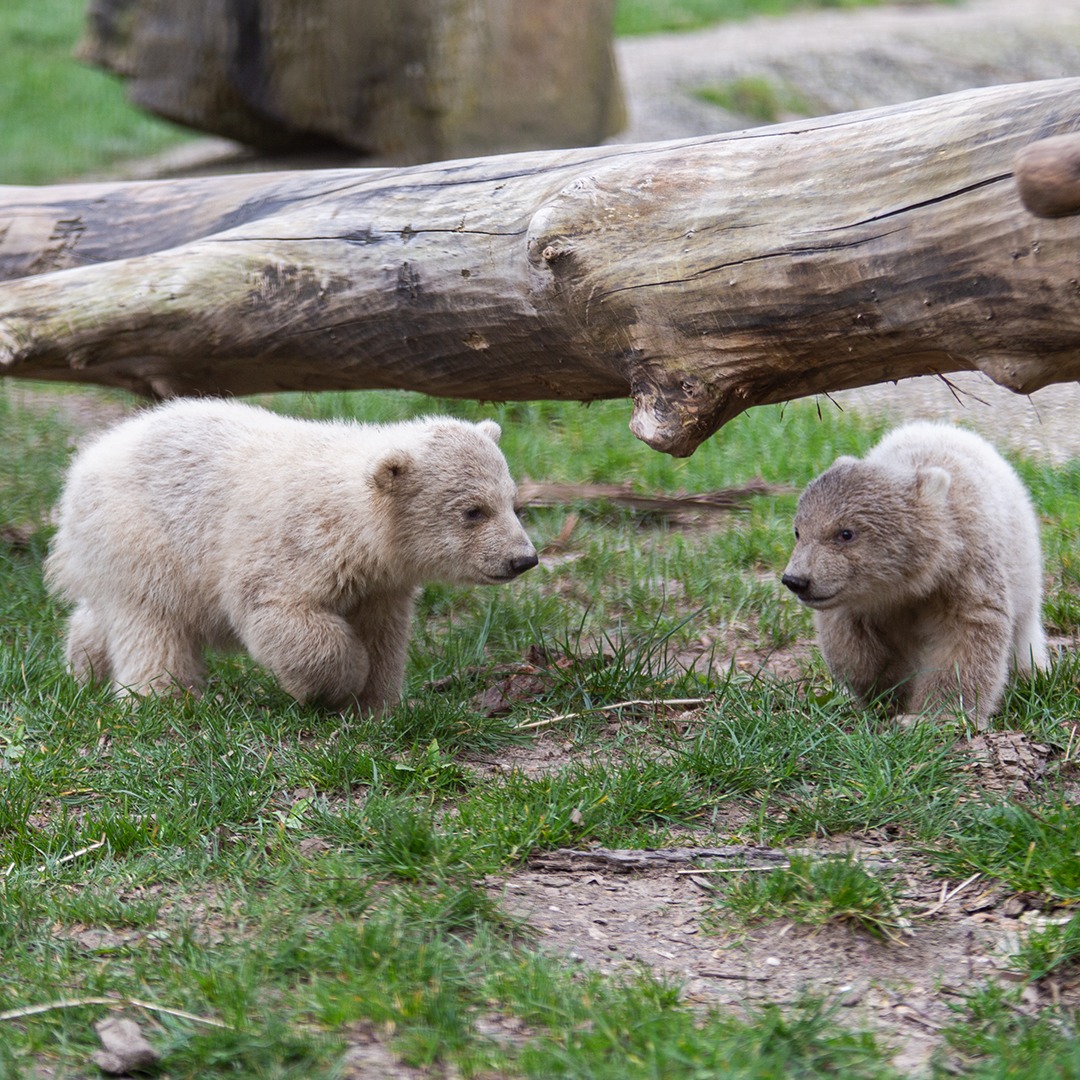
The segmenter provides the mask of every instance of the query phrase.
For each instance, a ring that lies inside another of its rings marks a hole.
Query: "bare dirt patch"
[[[885,941],[833,924],[815,931],[785,919],[747,929],[728,919],[715,907],[715,890],[723,888],[720,876],[675,869],[624,874],[599,869],[573,873],[528,869],[488,884],[512,913],[527,919],[539,935],[541,947],[610,976],[641,967],[681,983],[688,1002],[747,1010],[766,1003],[791,1004],[807,994],[839,1003],[840,1022],[877,1031],[895,1050],[894,1065],[909,1075],[923,1071],[941,1042],[940,1030],[954,1020],[949,1004],[985,980],[1016,981],[1007,961],[1025,927],[1025,906],[977,882],[949,895],[961,882],[937,879],[914,857],[894,845],[842,837],[814,848],[821,853],[855,849],[866,866],[899,878],[911,924],[898,941]],[[1080,985],[1058,982],[1028,991],[1033,1006],[1048,994],[1058,1001],[1080,1003]]]
[[[641,968],[678,982],[689,1003],[747,1010],[769,1003],[789,1006],[807,995],[837,1003],[839,1023],[874,1031],[894,1050],[893,1065],[908,1076],[926,1073],[933,1055],[942,1050],[942,1029],[955,1021],[954,1005],[981,983],[1022,981],[1009,962],[1025,934],[1054,917],[1036,896],[1012,893],[975,874],[966,880],[942,880],[907,846],[871,832],[806,843],[797,849],[821,856],[852,852],[865,868],[896,881],[904,905],[897,940],[882,940],[840,924],[813,929],[787,919],[745,927],[716,905],[732,871],[705,859],[696,873],[690,864],[645,857],[635,868],[635,852],[592,851],[543,853],[519,872],[487,880],[487,887],[512,914],[526,920],[544,950],[612,977]],[[973,790],[1023,798],[1047,772],[1052,750],[1017,731],[988,731],[958,742],[954,751],[965,759]],[[520,769],[532,775],[556,771],[582,750],[551,731],[531,745],[500,754],[499,770]],[[1065,977],[1024,988],[1024,1007],[1033,1010],[1048,1004],[1080,1005],[1080,979]],[[782,853],[747,848],[751,872],[769,872],[765,855],[780,857]],[[730,828],[734,836],[747,823],[732,802]],[[679,840],[690,846],[704,841],[689,833]],[[713,829],[724,829],[722,812]]]

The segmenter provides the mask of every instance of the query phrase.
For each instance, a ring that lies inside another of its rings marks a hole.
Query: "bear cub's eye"
[[[482,507],[476,506],[468,509],[464,512],[464,516],[467,521],[471,523],[478,523],[484,521],[488,516],[487,511]]]
[[[855,531],[849,528],[842,528],[837,534],[837,539],[844,543],[848,543],[854,540],[856,535]]]

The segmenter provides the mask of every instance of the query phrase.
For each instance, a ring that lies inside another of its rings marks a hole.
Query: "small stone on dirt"
[[[92,1059],[102,1071],[112,1075],[123,1075],[144,1072],[155,1067],[161,1057],[147,1041],[134,1021],[120,1017],[109,1017],[94,1025],[104,1049],[93,1053]]]

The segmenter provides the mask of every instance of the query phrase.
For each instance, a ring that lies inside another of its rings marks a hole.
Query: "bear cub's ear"
[[[489,419],[479,421],[476,425],[480,432],[490,438],[493,442],[498,443],[501,435],[501,429],[498,423]]]
[[[407,452],[402,450],[394,450],[386,453],[380,458],[375,467],[372,478],[375,485],[379,490],[388,493],[401,486],[402,481],[406,478],[413,466],[413,460]]]
[[[934,466],[924,466],[916,470],[916,483],[918,492],[921,497],[933,503],[944,504],[946,496],[951,484],[951,475],[947,470]]]

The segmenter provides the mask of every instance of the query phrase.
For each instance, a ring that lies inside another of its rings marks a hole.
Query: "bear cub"
[[[59,505],[59,525],[45,566],[51,590],[73,603],[66,650],[69,667],[80,680],[108,680],[121,692],[149,693],[201,688],[205,680],[204,647],[241,648],[273,673],[284,690],[300,701],[377,711],[399,700],[416,593],[423,583],[505,583],[538,564],[537,555],[516,514],[516,488],[497,442],[501,430],[492,420],[473,424],[439,416],[386,425],[304,421],[237,402],[182,399],[142,413],[105,433],[75,456]]]
[[[981,728],[999,707],[1010,668],[1023,676],[1048,664],[1048,651],[1040,619],[1042,576],[1039,530],[1030,497],[1016,473],[988,442],[975,434],[943,424],[916,422],[891,431],[863,460],[844,456],[808,485],[799,500],[795,521],[796,545],[781,581],[813,611],[819,646],[833,676],[848,685],[864,704],[880,697],[893,713],[917,713],[955,702]]]

